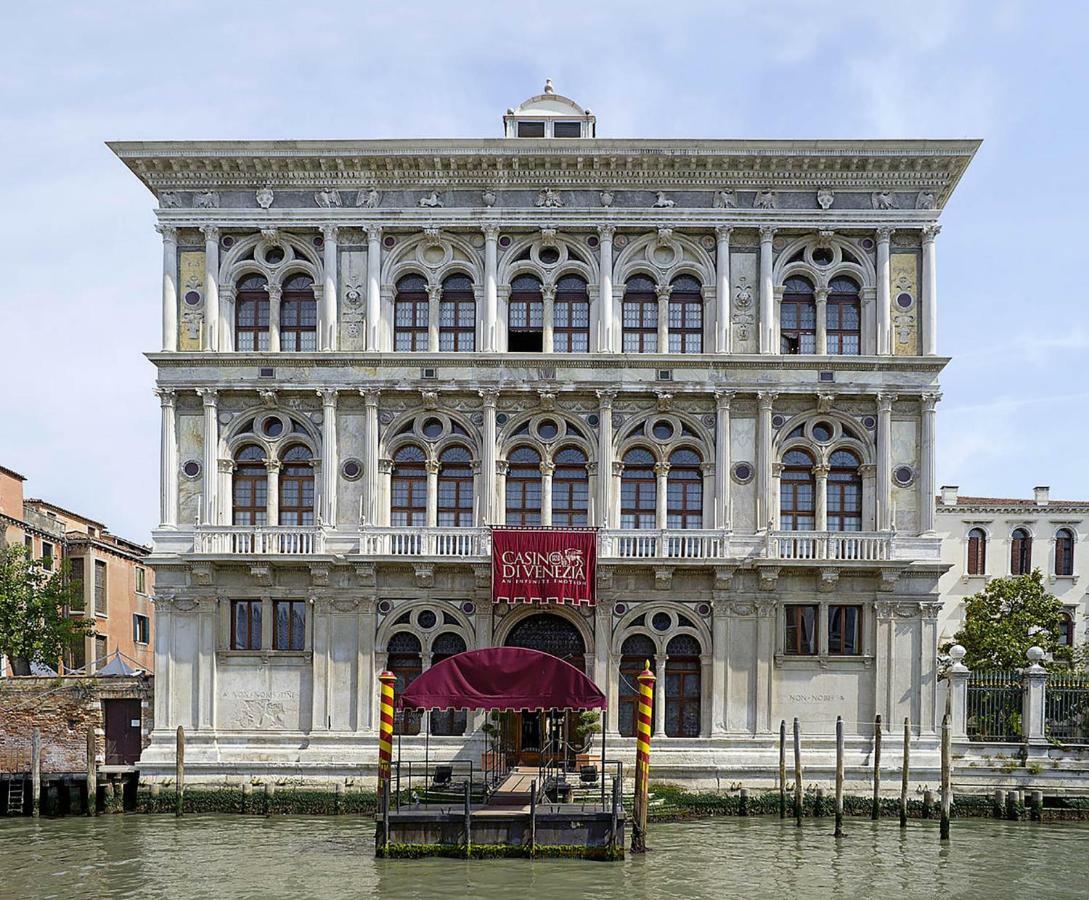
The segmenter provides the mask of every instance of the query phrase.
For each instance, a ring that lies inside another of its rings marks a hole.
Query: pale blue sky
[[[1054,497],[1089,499],[1089,388],[1083,371],[1089,354],[1089,315],[1080,282],[1086,187],[1087,12],[1083,3],[833,2],[586,3],[552,2],[367,4],[102,2],[90,3],[4,4],[0,25],[8,40],[0,64],[0,160],[6,177],[0,235],[7,250],[0,304],[0,463],[29,476],[28,491],[104,521],[123,536],[145,541],[158,519],[158,404],[152,393],[153,369],[141,354],[158,346],[161,243],[153,230],[152,197],[103,145],[109,139],[229,139],[499,136],[503,110],[539,90],[545,77],[597,114],[601,136],[746,138],[979,137],[986,141],[943,217],[939,242],[940,352],[951,355],[939,417],[939,483],[958,483],[964,493],[1030,497],[1033,484],[1049,483]]]

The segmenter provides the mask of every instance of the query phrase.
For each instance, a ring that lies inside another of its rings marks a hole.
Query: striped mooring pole
[[[378,778],[379,782],[379,797],[383,796],[382,791],[389,782],[391,775],[392,747],[394,722],[394,685],[397,677],[389,671],[384,671],[378,676],[381,683],[380,694],[379,766]]]
[[[645,670],[638,675],[639,693],[636,719],[637,745],[635,777],[634,818],[632,829],[631,852],[636,853],[646,852],[646,837],[651,736],[653,731],[653,712],[655,676],[650,669],[648,659],[645,663]]]

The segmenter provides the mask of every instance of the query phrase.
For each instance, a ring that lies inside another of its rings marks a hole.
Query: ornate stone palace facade
[[[162,525],[155,531],[157,727],[140,769],[152,777],[172,773],[174,728],[187,727],[187,770],[204,779],[273,771],[323,778],[374,770],[377,673],[388,666],[406,681],[441,658],[466,648],[510,644],[548,649],[583,667],[612,700],[607,729],[617,753],[631,754],[632,674],[649,658],[658,671],[656,773],[699,778],[775,762],[779,720],[800,716],[807,734],[830,734],[840,714],[856,747],[869,742],[874,714],[915,723],[924,757],[936,745],[938,578],[947,569],[934,528],[934,418],[944,357],[937,355],[935,241],[940,213],[978,145],[971,141],[597,140],[593,115],[548,87],[506,115],[504,139],[115,143],[110,147],[156,196],[163,244],[163,348],[153,354],[162,409]],[[490,598],[490,525],[599,528],[596,606],[506,606]],[[477,716],[433,714],[430,754],[478,754]],[[418,722],[404,722],[404,747],[423,746]],[[532,722],[517,737],[531,751]]]

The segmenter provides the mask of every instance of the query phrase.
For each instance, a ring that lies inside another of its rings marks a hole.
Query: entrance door
[[[133,765],[138,761],[141,751],[141,708],[139,700],[129,699],[103,700],[105,713],[105,740],[106,744],[105,761],[107,765]]]

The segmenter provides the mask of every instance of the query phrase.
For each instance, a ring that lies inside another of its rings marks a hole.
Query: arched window
[[[785,281],[780,312],[781,354],[812,354],[816,352],[816,308],[813,285],[804,277],[792,276]]]
[[[653,353],[658,351],[658,300],[655,285],[650,279],[642,275],[631,277],[626,285],[622,306],[623,338],[623,352],[644,353]]]
[[[702,529],[703,491],[703,476],[701,470],[701,459],[695,451],[685,448],[674,451],[669,458],[670,467],[667,477],[667,527],[671,529]]]
[[[576,275],[565,275],[558,280],[553,309],[553,351],[558,353],[589,352],[590,321],[590,303],[586,280]]]
[[[862,479],[859,471],[860,461],[854,453],[848,450],[836,450],[831,454],[829,472],[827,480],[827,530],[832,531],[860,531],[862,527]]]
[[[470,527],[473,523],[474,484],[472,466],[472,458],[469,450],[461,446],[452,446],[445,449],[439,457],[437,512],[437,524],[441,527]]]
[[[645,448],[633,448],[626,453],[623,459],[623,468],[621,480],[621,529],[653,529],[656,525],[656,492],[657,488],[654,456]]]
[[[505,642],[505,646],[534,649],[547,653],[570,664],[582,672],[586,672],[586,646],[578,627],[566,617],[552,613],[539,613],[527,617],[515,624]]]
[[[543,327],[544,311],[542,287],[540,280],[534,276],[524,275],[515,278],[511,285],[511,292],[508,303],[508,350],[512,352],[524,352],[539,353],[543,351]]]
[[[1011,557],[1010,570],[1012,575],[1023,575],[1030,574],[1032,570],[1031,556],[1032,546],[1032,537],[1025,528],[1017,528],[1011,534]]]
[[[967,565],[967,575],[984,575],[986,571],[986,560],[987,538],[984,529],[976,527],[970,530],[968,534]]]
[[[247,445],[236,452],[232,486],[232,520],[234,525],[267,525],[268,487],[264,450],[256,445]]]
[[[813,458],[807,451],[799,449],[791,449],[783,456],[783,466],[780,478],[780,528],[785,531],[812,531],[815,527],[815,480],[813,472]]]
[[[665,701],[665,732],[668,737],[699,737],[701,730],[701,649],[697,638],[681,634],[671,639],[667,646]]]
[[[1055,575],[1060,576],[1072,576],[1074,572],[1074,535],[1072,529],[1062,528],[1057,531],[1055,539]]]
[[[394,455],[391,482],[391,524],[395,526],[426,526],[427,485],[426,464],[426,454],[422,449],[414,445],[409,445],[399,449]]]
[[[589,490],[588,482],[587,459],[583,451],[575,447],[565,447],[553,456],[555,467],[552,483],[552,526],[587,526],[587,517]]]
[[[260,275],[254,274],[243,277],[236,285],[235,306],[235,346],[238,351],[267,351],[269,347],[269,313],[270,305],[266,279]]]
[[[426,351],[428,347],[429,298],[425,278],[412,273],[403,277],[397,282],[394,306],[394,348],[399,351]]]
[[[650,671],[655,671],[655,645],[651,638],[638,633],[627,638],[622,645],[619,674],[618,697],[619,714],[618,725],[620,735],[633,738],[637,732],[635,726],[639,692],[638,678],[649,661]]]
[[[394,689],[397,697],[422,673],[421,643],[416,636],[408,632],[398,632],[390,637],[387,647],[387,660],[386,667],[396,678]],[[418,710],[405,709],[396,711],[394,717],[394,733],[406,735],[418,735],[420,731],[420,714]]]
[[[284,452],[279,481],[279,525],[307,526],[314,524],[314,478],[312,454],[307,447],[300,445],[293,445]]]
[[[313,281],[307,274],[294,274],[284,283],[280,306],[280,347],[282,351],[295,352],[311,352],[317,350],[317,305],[313,289]]]
[[[475,348],[476,312],[475,298],[470,279],[462,274],[453,274],[445,279],[442,286],[442,295],[439,308],[439,350],[445,352],[472,352]]]
[[[467,710],[451,710],[431,710],[430,729],[433,734],[441,736],[456,736],[465,734],[467,722]],[[436,664],[467,649],[464,641],[460,635],[450,632],[446,632],[437,636],[432,643],[431,666]]]
[[[540,525],[541,521],[542,473],[540,468],[541,458],[538,452],[530,447],[523,446],[513,450],[508,459],[508,472],[506,480],[506,525]]]
[[[860,338],[861,334],[860,313],[861,308],[859,287],[852,279],[845,277],[836,277],[831,280],[826,305],[826,329],[827,353],[839,355],[858,355],[860,351]]]
[[[672,281],[670,296],[668,302],[668,329],[669,353],[702,353],[703,333],[703,301],[700,284],[694,277],[682,275]]]

